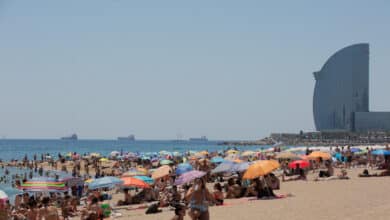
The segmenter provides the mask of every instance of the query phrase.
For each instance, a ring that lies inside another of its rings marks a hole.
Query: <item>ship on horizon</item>
[[[75,134],[73,134],[69,136],[61,137],[61,140],[78,140],[78,138],[77,134],[73,133]]]
[[[189,141],[198,142],[208,142],[208,140],[206,136],[202,136],[199,138],[189,138]]]
[[[120,141],[135,141],[135,136],[134,135],[130,135],[126,137],[118,137],[117,140]]]

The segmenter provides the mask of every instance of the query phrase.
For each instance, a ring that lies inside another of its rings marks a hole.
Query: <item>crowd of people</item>
[[[98,189],[89,189],[88,183],[77,186],[71,186],[67,192],[53,192],[49,193],[41,192],[30,193],[26,192],[16,195],[12,205],[9,201],[0,204],[0,219],[31,220],[51,220],[76,218],[83,219],[104,219],[120,212],[121,207],[130,207],[134,205],[145,208],[147,214],[160,212],[163,207],[174,210],[174,219],[182,219],[187,213],[193,220],[202,219],[210,219],[209,206],[220,206],[225,204],[226,199],[235,199],[247,197],[262,199],[270,199],[278,197],[274,191],[280,189],[282,181],[307,181],[307,172],[317,172],[318,176],[315,181],[342,179],[348,179],[347,170],[354,166],[362,164],[369,168],[377,167],[387,169],[381,173],[370,174],[365,171],[359,176],[363,177],[388,175],[390,169],[388,156],[375,156],[370,153],[374,150],[369,148],[365,154],[355,154],[350,147],[342,148],[329,149],[335,154],[341,155],[339,160],[319,157],[307,159],[309,166],[297,165],[293,167],[289,166],[290,159],[279,159],[280,169],[253,179],[243,179],[244,172],[233,172],[215,173],[211,171],[219,164],[211,162],[212,157],[225,157],[228,152],[206,152],[197,157],[188,153],[180,156],[174,156],[170,154],[159,156],[171,161],[169,174],[156,179],[146,188],[103,187]],[[89,155],[80,156],[76,152],[66,157],[58,153],[56,161],[51,156],[43,154],[38,160],[36,154],[30,161],[27,156],[20,161],[2,162],[0,167],[4,174],[0,179],[0,184],[8,184],[17,189],[25,182],[35,176],[51,176],[56,179],[60,178],[57,173],[49,170],[59,170],[72,176],[81,178],[83,182],[92,179],[96,179],[107,176],[115,176],[119,177],[129,170],[140,168],[147,170],[152,170],[160,166],[159,161],[151,158],[131,157],[126,158],[113,156],[107,161],[98,155],[93,156]],[[175,185],[177,165],[185,162],[189,164],[196,170],[206,172],[204,176],[187,183],[180,185]],[[259,159],[275,159],[281,149],[276,147],[273,152],[264,152],[242,157],[238,150],[235,157],[236,163],[255,161]],[[113,194],[123,193],[123,198],[113,203]],[[11,167],[21,170],[23,174],[14,174],[9,171]],[[335,174],[334,168],[342,167],[340,174]],[[309,155],[313,152],[308,148],[302,157]]]

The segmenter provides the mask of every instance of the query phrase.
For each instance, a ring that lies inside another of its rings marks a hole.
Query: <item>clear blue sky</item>
[[[184,138],[206,135],[211,139],[253,139],[265,137],[271,132],[293,132],[314,130],[312,111],[312,99],[314,84],[313,71],[319,70],[328,57],[341,48],[350,44],[361,42],[370,42],[370,106],[371,110],[390,110],[389,94],[390,72],[390,1],[351,0],[347,1],[233,1],[228,0],[212,1],[170,1],[166,0],[146,1],[114,0],[107,1],[0,0],[0,135],[10,138],[55,138],[75,132],[82,138],[114,138],[132,133],[142,139],[174,139],[178,133]]]

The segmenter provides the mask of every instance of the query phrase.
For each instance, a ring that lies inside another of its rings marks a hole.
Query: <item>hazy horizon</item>
[[[145,2],[84,0],[56,1],[45,0],[27,1],[0,0],[0,137],[34,139],[47,138],[54,139],[75,133],[82,139],[111,139],[132,134],[138,139],[153,139],[170,140],[178,138],[186,139],[205,135],[211,140],[251,140],[263,138],[274,132],[286,132],[313,131],[312,97],[315,82],[312,73],[319,70],[329,57],[341,48],[356,43],[365,42],[370,44],[370,111],[389,111],[388,92],[390,47],[389,42],[390,1],[328,1],[324,2],[300,1],[283,2],[237,1],[230,0],[185,2],[181,1],[151,1]]]

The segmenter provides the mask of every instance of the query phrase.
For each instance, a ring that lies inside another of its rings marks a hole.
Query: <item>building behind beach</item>
[[[379,131],[390,131],[390,112],[369,112],[369,44],[365,43],[351,45],[344,48],[332,55],[318,72],[314,72],[314,76],[316,81],[313,99],[313,109],[315,125],[318,131],[329,131],[333,132],[338,131],[342,132],[349,131],[356,132]]]

